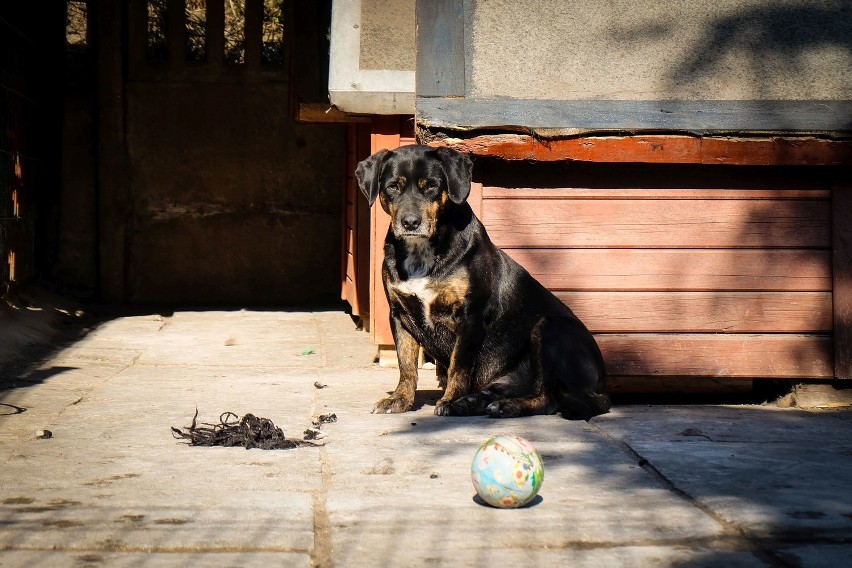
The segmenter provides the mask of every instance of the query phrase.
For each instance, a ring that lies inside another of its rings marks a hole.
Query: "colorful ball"
[[[500,435],[489,439],[480,446],[474,457],[471,469],[473,484],[479,497],[488,504],[500,508],[514,508],[521,507],[531,502],[537,494],[543,481],[543,464],[540,454],[530,442],[518,436],[510,435]]]

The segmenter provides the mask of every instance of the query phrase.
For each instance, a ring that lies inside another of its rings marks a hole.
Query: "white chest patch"
[[[432,327],[431,316],[431,306],[438,294],[437,292],[428,286],[430,281],[428,278],[413,278],[408,280],[399,282],[396,286],[398,292],[405,295],[418,297],[423,307],[423,313],[426,324]]]

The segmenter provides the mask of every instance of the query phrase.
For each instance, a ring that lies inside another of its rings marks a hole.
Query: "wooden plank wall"
[[[596,335],[605,356],[610,376],[622,377],[832,378],[833,374],[832,314],[831,189],[823,183],[773,189],[772,184],[743,189],[709,188],[702,179],[701,188],[540,188],[484,186],[482,193],[481,217],[493,241],[565,301]]]
[[[369,278],[359,278],[359,275],[368,275],[370,258],[370,215],[369,206],[357,186],[354,174],[358,162],[370,154],[370,132],[368,126],[352,123],[347,126],[347,141],[346,172],[342,241],[341,298],[350,304],[353,315],[361,317],[365,325],[369,325],[370,302],[369,295]]]
[[[835,378],[839,379],[852,380],[852,220],[852,188],[847,180],[834,187],[832,204],[833,232],[834,283],[833,288],[835,363]]]

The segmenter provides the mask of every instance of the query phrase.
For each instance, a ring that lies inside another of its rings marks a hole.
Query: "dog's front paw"
[[[463,406],[459,405],[459,399],[453,400],[443,397],[436,402],[435,410],[434,413],[439,416],[462,416],[467,415]]]
[[[458,398],[451,401],[440,399],[436,405],[435,414],[443,416],[474,416],[483,414],[485,409],[485,398],[482,393],[477,393]]]
[[[445,401],[441,398],[436,404],[434,411],[435,415],[442,416],[452,416],[456,415],[449,401]]]
[[[399,394],[394,394],[377,402],[374,406],[371,412],[374,414],[389,414],[406,412],[410,410],[413,403],[413,399]]]

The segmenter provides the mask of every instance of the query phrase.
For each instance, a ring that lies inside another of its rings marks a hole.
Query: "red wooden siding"
[[[847,180],[834,188],[832,205],[833,225],[833,279],[834,329],[835,367],[835,378],[852,380],[852,187]]]
[[[370,309],[369,288],[369,279],[358,277],[369,273],[370,249],[370,220],[369,207],[357,186],[354,176],[354,172],[358,162],[369,154],[370,140],[370,130],[362,125],[351,124],[347,128],[347,173],[345,189],[342,268],[341,298],[349,303],[355,316],[361,316],[368,326]]]
[[[533,274],[576,312],[596,335],[613,376],[725,377],[738,378],[828,378],[833,376],[832,315],[831,191],[824,187],[734,189],[506,188],[485,186],[482,191],[481,217],[493,241]]]
[[[683,249],[523,249],[503,248],[507,253],[533,273],[547,287],[553,289],[621,290],[625,291],[732,290],[789,290],[808,291],[831,290],[831,254],[827,251],[757,249],[753,250]]]
[[[832,298],[830,292],[755,292],[723,291],[710,293],[704,292],[637,292],[555,291],[556,295],[574,311],[590,328],[602,333],[647,332],[669,333],[830,333],[832,328]]]
[[[524,191],[524,197],[494,199],[494,192],[486,191],[486,196],[492,198],[487,211],[489,228],[501,238],[502,246],[530,248],[576,247],[711,248],[828,247],[830,243],[830,204],[824,192],[817,192],[821,198],[801,199],[788,198],[787,192],[773,192],[778,196],[770,199],[750,197],[747,191],[722,191],[694,190],[691,197],[668,197],[658,191],[655,198],[606,195],[603,191],[586,197],[562,195],[561,200],[547,196],[547,192]]]
[[[833,374],[831,337],[822,335],[757,334],[599,334],[597,339],[606,360],[608,373],[613,376],[721,376],[735,378],[830,378]]]

